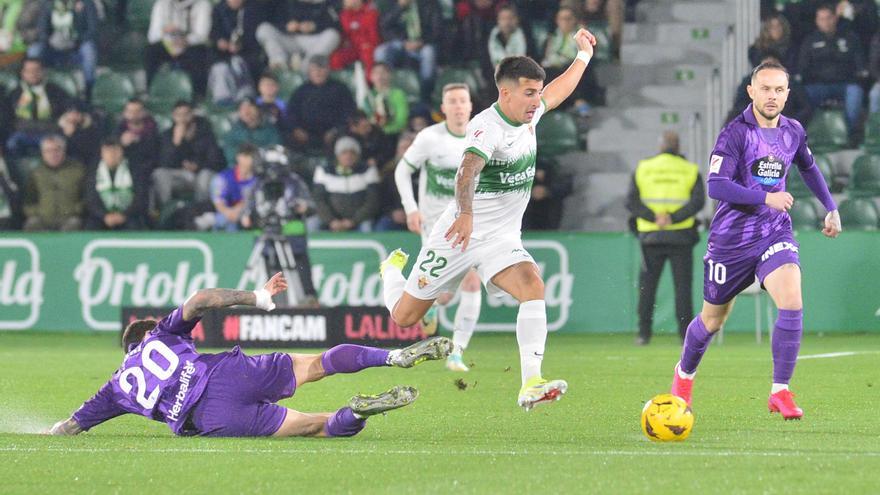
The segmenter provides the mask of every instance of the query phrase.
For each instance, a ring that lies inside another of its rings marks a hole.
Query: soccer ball
[[[641,425],[643,433],[652,441],[683,441],[688,437],[692,429],[694,421],[694,416],[691,409],[684,400],[671,394],[662,394],[654,397],[645,404],[641,416]]]

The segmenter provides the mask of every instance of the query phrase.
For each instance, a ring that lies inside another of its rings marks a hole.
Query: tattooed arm
[[[246,291],[227,289],[203,289],[198,291],[185,302],[183,308],[183,319],[189,321],[201,316],[208,310],[238,305],[256,306],[269,311],[275,307],[271,302],[271,297],[280,292],[287,290],[287,282],[281,273],[277,273],[268,281],[262,289],[255,291]]]
[[[76,435],[84,431],[76,421],[72,417],[58,422],[54,426],[47,431],[46,434],[60,436],[67,436]]]
[[[481,156],[468,150],[464,155],[463,161],[456,174],[455,199],[457,207],[457,217],[446,233],[446,240],[452,241],[453,249],[461,243],[463,252],[466,249],[473,229],[473,202],[477,177],[486,164],[486,160]]]

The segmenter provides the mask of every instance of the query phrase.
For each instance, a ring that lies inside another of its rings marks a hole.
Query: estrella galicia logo
[[[773,155],[769,155],[761,158],[754,161],[751,166],[751,172],[754,179],[763,186],[776,186],[782,179],[785,169],[784,163],[780,161]]]

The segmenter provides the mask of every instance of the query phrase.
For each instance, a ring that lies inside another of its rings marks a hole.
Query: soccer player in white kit
[[[542,378],[541,367],[547,333],[547,323],[543,281],[532,257],[523,247],[521,239],[522,216],[527,206],[535,173],[536,153],[535,127],[544,112],[554,109],[574,91],[592,56],[596,39],[588,30],[580,29],[574,36],[579,52],[569,68],[545,87],[542,82],[546,76],[540,65],[526,56],[507,57],[499,63],[494,77],[500,94],[496,103],[473,118],[467,127],[465,152],[456,175],[455,200],[448,205],[424,243],[408,279],[401,274],[409,256],[397,249],[380,265],[384,286],[384,299],[393,319],[401,326],[412,326],[426,313],[440,293],[454,289],[473,266],[491,295],[505,291],[520,302],[516,330],[520,354],[522,384],[517,403],[527,411],[537,405],[559,399],[568,390],[565,380],[546,380]]]
[[[468,86],[462,83],[451,83],[443,86],[441,108],[446,120],[426,128],[419,133],[398,164],[395,171],[395,180],[407,218],[407,224],[410,231],[421,235],[422,245],[426,245],[433,227],[454,197],[455,176],[465,149],[466,138],[465,131],[473,109]],[[454,319],[453,335],[454,351],[447,359],[446,367],[453,371],[468,371],[468,367],[464,364],[462,355],[469,342],[479,317],[481,304],[480,278],[474,270],[469,270],[462,280],[458,307]],[[436,304],[422,318],[423,325],[436,328]],[[436,303],[444,306],[454,297],[454,292],[443,292],[437,298]],[[419,193],[417,204],[412,187],[412,175],[419,171]]]

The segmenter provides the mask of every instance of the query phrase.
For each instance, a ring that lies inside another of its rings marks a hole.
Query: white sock
[[[693,379],[696,373],[697,372],[691,373],[686,373],[681,369],[680,364],[676,366],[676,370],[678,374],[679,377],[683,379]]]
[[[771,389],[771,395],[783,390],[788,390],[789,388],[788,384],[774,383],[773,382]]]
[[[520,303],[517,319],[516,331],[520,354],[522,383],[525,384],[528,379],[541,376],[541,365],[543,357],[547,332],[547,322],[545,300],[533,300]]]
[[[394,308],[401,298],[404,291],[406,280],[399,269],[393,266],[388,266],[385,270],[383,276],[383,291],[385,304],[391,314],[393,314]]]
[[[481,306],[481,291],[470,292],[462,291],[460,294],[460,301],[455,315],[453,336],[454,352],[460,355],[468,345],[479,317]]]

